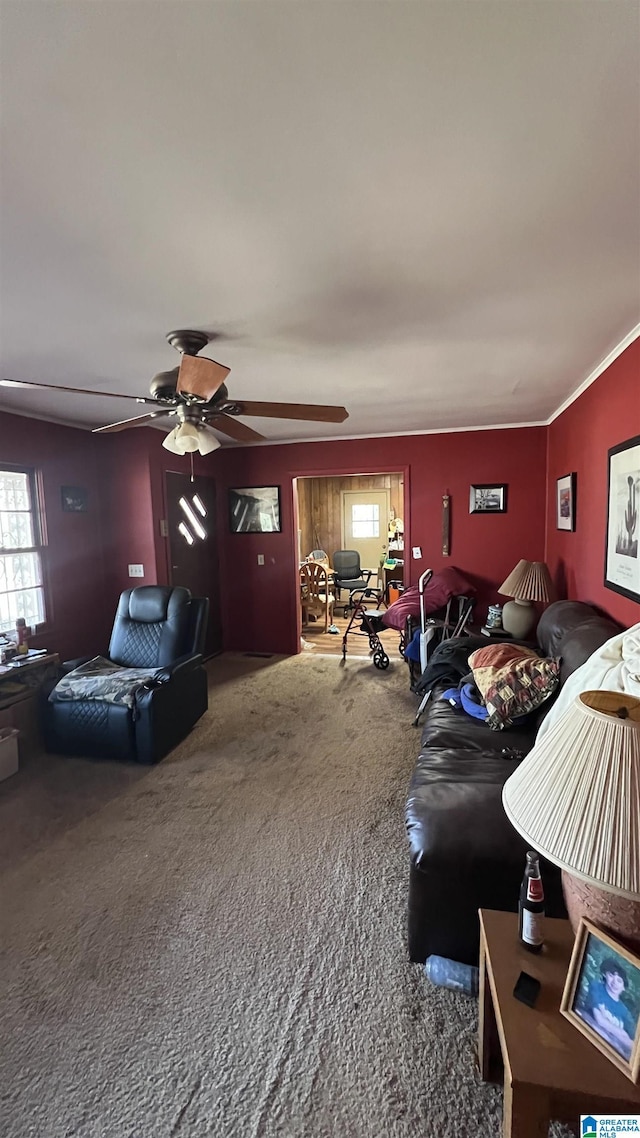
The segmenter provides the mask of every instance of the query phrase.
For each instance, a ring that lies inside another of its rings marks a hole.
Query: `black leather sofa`
[[[422,963],[432,953],[469,963],[477,963],[479,945],[478,908],[517,911],[518,893],[525,862],[526,845],[507,820],[501,801],[503,784],[533,745],[537,729],[550,704],[528,718],[524,726],[496,732],[439,698],[446,687],[457,686],[460,676],[438,679],[426,709],[420,751],[411,781],[406,808],[406,823],[410,846],[410,865],[408,911],[408,947],[411,960]],[[541,655],[561,657],[561,683],[608,639],[621,631],[619,626],[582,602],[560,601],[549,605],[538,624],[537,639]],[[565,916],[558,869],[542,862],[548,914],[552,916]],[[487,647],[487,637],[465,638],[469,655],[479,646]]]
[[[136,693],[133,707],[92,699],[52,702],[48,697],[54,684],[43,695],[41,714],[45,746],[48,751],[70,755],[123,759],[143,763],[154,763],[164,756],[184,738],[208,708],[208,684],[202,656],[208,617],[208,598],[193,598],[185,587],[141,586],[121,593],[107,656],[115,663],[129,668],[148,668],[156,670],[153,682]],[[68,673],[90,658],[85,657],[63,663],[61,673]]]

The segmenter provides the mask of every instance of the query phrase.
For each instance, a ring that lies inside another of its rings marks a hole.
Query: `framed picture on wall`
[[[232,533],[268,533],[281,532],[280,486],[252,487],[234,488],[229,490],[230,527]]]
[[[63,511],[67,512],[80,513],[88,512],[88,496],[86,488],[75,486],[61,486],[61,502]]]
[[[607,521],[604,582],[605,586],[640,603],[640,560],[639,556],[640,508],[640,434],[608,450],[608,512]]]
[[[472,484],[470,488],[470,494],[469,513],[507,513],[507,484]]]
[[[556,508],[556,526],[557,530],[575,531],[576,472],[574,472],[557,479]]]

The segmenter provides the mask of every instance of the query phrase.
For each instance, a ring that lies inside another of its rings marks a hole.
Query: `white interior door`
[[[386,490],[370,490],[368,491],[344,491],[342,497],[342,548],[357,550],[360,555],[361,567],[378,571],[381,557],[386,554],[388,543],[388,526],[390,510],[390,492]]]

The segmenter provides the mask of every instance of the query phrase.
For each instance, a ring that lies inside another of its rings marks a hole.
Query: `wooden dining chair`
[[[329,623],[333,621],[333,612],[335,600],[331,587],[327,570],[323,565],[317,562],[310,562],[300,566],[301,603],[303,619],[303,623],[307,623],[310,615],[320,616],[324,615],[325,627],[327,633]]]

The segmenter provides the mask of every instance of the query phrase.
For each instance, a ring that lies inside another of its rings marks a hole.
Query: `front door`
[[[364,491],[344,491],[342,508],[343,520],[342,530],[343,548],[356,550],[360,555],[361,567],[378,571],[381,559],[386,556],[388,544],[388,527],[390,511],[390,494],[388,490],[368,490]]]
[[[219,584],[219,572],[216,533],[216,497],[214,480],[204,476],[195,476],[193,481],[185,474],[166,472],[167,511],[171,584],[188,588],[193,596],[209,597],[209,619],[204,652],[205,658],[222,651],[222,635]]]

